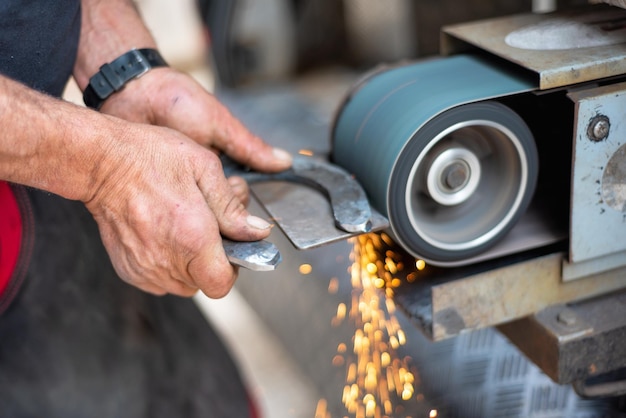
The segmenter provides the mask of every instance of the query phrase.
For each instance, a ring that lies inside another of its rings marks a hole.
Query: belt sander
[[[544,14],[525,14],[443,27],[440,56],[409,63],[382,66],[363,76],[343,97],[332,124],[330,160],[298,156],[291,171],[274,175],[259,174],[225,161],[226,174],[241,174],[251,182],[292,181],[314,186],[330,201],[285,196],[279,187],[254,189],[258,199],[297,249],[307,249],[369,231],[386,231],[409,258],[424,259],[432,268],[422,280],[397,291],[394,299],[432,340],[442,340],[476,328],[496,326],[558,383],[575,383],[581,394],[613,394],[625,385],[589,387],[586,380],[626,366],[626,349],[621,349],[626,329],[623,292],[626,287],[626,101],[626,11],[615,6],[595,5],[581,9]],[[232,262],[257,270],[275,269],[281,257],[270,244],[262,253],[254,249],[232,256]]]
[[[343,205],[344,227],[335,214],[331,228],[321,234],[322,224],[303,230],[302,223],[294,225],[293,209],[275,201],[262,202],[297,248],[304,249],[372,230],[387,230],[408,253],[437,266],[450,267],[468,265],[569,240],[566,269],[571,277],[626,265],[626,240],[624,172],[622,119],[626,74],[626,10],[602,5],[575,12],[521,15],[447,27],[442,32],[442,56],[413,63],[377,68],[354,85],[338,108],[332,129],[332,163],[298,156],[293,169],[277,176],[252,173],[225,161],[226,174],[240,174],[252,182],[278,180],[296,181],[315,186],[329,196],[332,209]]]

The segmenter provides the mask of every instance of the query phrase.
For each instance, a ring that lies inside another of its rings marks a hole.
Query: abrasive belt
[[[352,92],[337,115],[333,129],[332,160],[355,175],[367,192],[373,205],[383,214],[390,216],[389,206],[403,201],[403,197],[394,195],[393,178],[399,167],[400,157],[421,128],[430,120],[447,110],[464,104],[516,94],[537,89],[537,81],[527,74],[516,71],[514,66],[505,66],[497,61],[475,55],[458,55],[450,57],[433,59],[395,68],[373,75]],[[394,229],[394,219],[390,218],[392,230]]]

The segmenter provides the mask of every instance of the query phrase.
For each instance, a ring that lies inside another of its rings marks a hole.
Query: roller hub
[[[468,150],[463,148],[449,148],[437,155],[430,166],[427,176],[427,192],[433,200],[442,205],[450,206],[459,204],[467,200],[475,191],[479,184],[481,172],[480,163],[475,154]]]
[[[474,256],[495,244],[509,231],[525,210],[534,191],[537,173],[537,156],[532,135],[523,121],[510,108],[494,102],[484,102],[456,107],[434,118],[414,135],[400,155],[392,179],[392,193],[389,197],[390,220],[394,234],[404,247],[414,250],[416,255],[432,260],[455,264],[457,260]]]

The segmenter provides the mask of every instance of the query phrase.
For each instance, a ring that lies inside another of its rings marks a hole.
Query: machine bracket
[[[626,337],[626,318],[623,314],[626,307],[626,293],[621,292],[566,305],[562,304],[553,305],[525,318],[498,326],[498,329],[547,374],[554,381],[561,384],[567,384],[577,382],[579,387],[593,390],[590,385],[583,384],[586,379],[594,378],[615,370],[626,367],[626,346],[622,343]],[[610,385],[611,390],[616,390],[614,386]]]

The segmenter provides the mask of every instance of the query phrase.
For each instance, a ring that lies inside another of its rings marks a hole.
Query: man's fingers
[[[276,172],[290,168],[292,159],[289,153],[272,147],[253,134],[213,95],[209,93],[191,77],[170,68],[161,68],[149,72],[146,76],[141,78],[137,84],[133,83],[133,89],[142,89],[141,93],[118,95],[117,99],[123,98],[132,102],[132,108],[143,108],[150,105],[146,112],[151,116],[145,121],[178,130],[205,147],[218,149],[237,161],[260,171]]]
[[[241,199],[241,191],[235,192],[231,182],[235,182],[235,189],[244,187],[247,195],[247,187],[238,180],[227,180],[223,175],[221,164],[216,156],[207,152],[202,169],[197,180],[197,185],[204,196],[208,207],[215,217],[222,235],[233,240],[250,241],[260,240],[267,237],[270,232],[271,224],[260,218],[250,215]]]
[[[247,207],[249,203],[249,188],[247,183],[242,177],[234,176],[227,179],[232,191],[237,198],[241,201],[243,205]]]
[[[232,116],[226,108],[223,108],[224,118],[224,128],[216,131],[213,140],[214,145],[236,161],[257,170],[262,171],[275,172],[288,169],[292,163],[292,156],[286,151],[279,148],[274,148],[250,132],[239,120]],[[218,102],[216,106],[222,106]]]
[[[207,245],[205,248],[198,252],[197,256],[192,259],[188,265],[188,272],[191,277],[195,278],[196,282],[201,291],[208,297],[216,299],[224,297],[231,289],[237,277],[237,269],[229,263],[222,248],[214,245]]]
[[[266,172],[278,172],[283,171],[291,167],[292,163],[292,156],[286,151],[279,148],[272,147],[258,138],[253,136],[251,137],[257,139],[243,140],[242,136],[234,135],[231,140],[223,149],[224,153],[236,161],[255,170]]]

